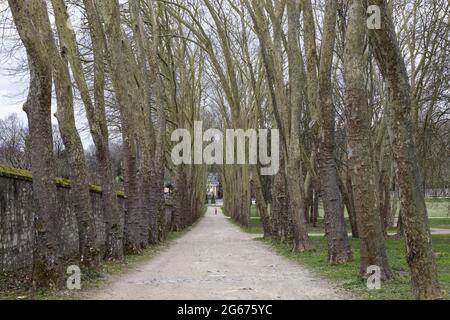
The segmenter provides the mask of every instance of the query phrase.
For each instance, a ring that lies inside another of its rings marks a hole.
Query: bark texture
[[[376,190],[373,159],[371,157],[370,125],[368,99],[366,91],[366,78],[364,72],[367,62],[364,56],[366,40],[366,29],[361,27],[365,22],[365,7],[361,1],[351,0],[349,4],[348,26],[346,36],[345,59],[346,105],[347,150],[349,163],[349,170],[352,185],[360,245],[360,254],[361,258],[360,273],[361,277],[368,277],[367,270],[369,266],[375,265],[381,268],[382,279],[388,279],[392,277],[392,273],[388,264],[381,221],[378,209],[379,205]]]
[[[389,104],[389,127],[394,159],[396,166],[396,176],[400,191],[400,198],[402,214],[402,220],[406,238],[407,260],[410,269],[411,277],[412,291],[415,298],[420,299],[436,299],[441,297],[434,254],[432,248],[432,243],[428,221],[428,216],[424,196],[422,178],[417,155],[412,123],[410,86],[405,64],[400,51],[394,25],[385,0],[369,0],[368,5],[378,5],[381,9],[382,28],[378,30],[369,30],[370,43],[382,74],[388,84]]]
[[[28,96],[23,108],[27,115],[32,148],[31,153],[31,164],[33,176],[33,199],[35,207],[35,243],[33,257],[33,287],[56,289],[61,287],[63,283],[63,270],[61,240],[62,221],[57,209],[53,162],[53,143],[51,119],[52,71],[49,61],[49,53],[44,45],[46,37],[42,25],[45,21],[45,16],[41,16],[47,9],[45,1],[39,0],[23,1],[9,0],[8,2],[20,37],[26,49],[30,71],[30,86]]]
[[[352,259],[351,249],[349,244],[344,215],[343,205],[338,183],[338,176],[334,152],[335,140],[335,111],[333,103],[333,92],[331,76],[336,29],[337,1],[327,1],[325,11],[322,45],[320,61],[319,84],[319,98],[318,102],[321,112],[321,126],[318,161],[321,184],[321,192],[325,215],[325,229],[328,240],[328,258],[330,265],[344,263]]]
[[[106,48],[108,55],[108,62],[110,73],[119,107],[122,127],[123,149],[124,153],[125,191],[127,199],[124,232],[124,252],[130,254],[140,253],[144,244],[148,243],[148,237],[143,238],[147,233],[143,229],[148,223],[148,215],[143,214],[141,202],[141,191],[150,189],[141,187],[142,175],[147,186],[150,169],[149,171],[148,143],[146,141],[144,123],[149,120],[143,115],[138,123],[137,118],[140,112],[144,112],[145,97],[142,77],[139,73],[129,41],[124,34],[121,25],[119,1],[102,1],[96,2],[97,10],[101,13],[106,41]],[[143,171],[139,172],[138,151],[143,151],[144,157],[139,158],[144,162]],[[138,146],[138,138],[143,145]],[[149,208],[145,206],[144,211]]]
[[[98,269],[100,262],[100,253],[97,242],[96,235],[96,229],[90,196],[90,189],[88,179],[88,173],[84,151],[80,136],[77,130],[75,122],[73,90],[67,55],[68,49],[63,37],[61,37],[59,46],[55,43],[47,11],[46,14],[46,29],[47,33],[46,44],[50,53],[50,57],[53,62],[54,80],[57,103],[57,109],[56,116],[59,125],[59,129],[68,157],[69,171],[71,183],[71,196],[73,200],[78,224],[80,261],[82,266],[87,269]],[[54,0],[53,5],[56,15],[56,24],[60,31],[62,28],[62,24],[66,25],[67,21],[64,16],[64,4]]]
[[[114,175],[113,171],[109,145],[109,133],[106,115],[105,104],[105,66],[106,58],[105,45],[102,26],[99,14],[95,4],[93,0],[82,0],[85,6],[88,25],[90,32],[93,50],[94,64],[94,102],[89,95],[85,78],[76,56],[79,56],[77,48],[73,47],[69,52],[73,58],[71,65],[74,76],[84,104],[91,134],[96,148],[96,156],[99,174],[101,178],[102,195],[105,200],[103,209],[106,223],[106,239],[104,255],[105,259],[110,260],[119,260],[123,259],[123,226],[121,222],[121,215],[114,185]],[[74,40],[73,32],[71,38]]]

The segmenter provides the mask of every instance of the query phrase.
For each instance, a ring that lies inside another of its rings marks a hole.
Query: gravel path
[[[431,234],[434,235],[446,235],[450,234],[450,229],[433,228],[429,229],[431,230]]]
[[[265,244],[254,240],[254,235],[244,233],[240,229],[229,222],[219,211],[219,215],[214,215],[214,208],[209,208],[206,215],[188,234],[177,240],[157,256],[124,274],[112,277],[106,286],[88,295],[87,299],[130,299],[134,300],[145,299],[171,299],[175,300],[190,299],[194,300],[219,299],[275,300],[280,299],[344,299],[349,298],[337,292],[333,286],[297,264],[276,254]]]

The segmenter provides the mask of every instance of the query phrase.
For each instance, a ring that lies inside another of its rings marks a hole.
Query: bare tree
[[[28,129],[19,118],[17,114],[13,114],[4,119],[5,120],[0,119],[0,162],[10,165],[14,167],[26,169],[30,168],[29,157],[29,144]]]
[[[26,49],[30,71],[30,88],[24,109],[27,114],[32,146],[31,159],[31,164],[33,176],[33,193],[35,209],[35,242],[33,262],[33,284],[35,288],[58,288],[62,286],[63,280],[63,265],[61,259],[61,217],[57,209],[56,198],[56,186],[54,181],[52,139],[51,112],[52,86],[52,68],[49,62],[51,54],[45,44],[47,37],[45,25],[46,7],[45,1],[39,0],[32,0],[27,2],[10,0],[9,4],[17,30]]]
[[[342,198],[339,189],[337,168],[334,154],[335,144],[335,111],[333,103],[332,75],[333,53],[335,42],[337,7],[337,1],[326,1],[324,21],[323,36],[321,49],[319,73],[318,106],[320,110],[321,118],[321,125],[320,136],[318,161],[320,172],[320,179],[322,198],[324,206],[325,216],[325,226],[328,239],[329,253],[329,262],[332,264],[344,263],[351,259],[351,254],[344,217]]]
[[[360,254],[361,258],[360,269],[360,276],[367,277],[368,266],[376,265],[380,267],[384,279],[392,278],[392,273],[388,264],[384,243],[384,238],[379,214],[374,172],[371,156],[370,123],[370,115],[366,90],[366,77],[364,71],[367,64],[366,45],[366,28],[362,27],[366,22],[365,7],[361,1],[349,1],[348,25],[346,32],[345,61],[346,99],[346,123],[349,165],[351,169],[349,173],[351,177],[352,184],[360,244]]]
[[[369,39],[380,69],[388,85],[389,103],[390,107],[389,116],[389,126],[392,146],[396,168],[396,175],[400,191],[402,219],[405,231],[407,250],[407,260],[411,271],[412,289],[414,296],[419,299],[435,299],[441,297],[436,268],[424,196],[421,171],[418,165],[417,156],[412,124],[410,86],[409,80],[404,61],[399,48],[392,18],[387,7],[387,3],[383,0],[370,0],[369,5],[378,5],[381,10],[382,28],[369,30]]]
[[[96,155],[101,181],[105,217],[107,226],[105,250],[105,258],[110,259],[119,259],[123,258],[122,227],[120,221],[120,216],[114,184],[109,144],[109,134],[106,116],[105,103],[105,52],[102,27],[94,3],[90,0],[84,0],[85,9],[92,45],[94,64],[94,97],[91,96],[82,64],[74,29],[69,27],[70,18],[63,0],[53,0],[53,5],[59,37],[67,53],[67,58],[85,109],[91,134],[96,148]]]

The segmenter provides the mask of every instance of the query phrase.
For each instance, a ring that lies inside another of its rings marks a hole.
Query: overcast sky
[[[26,120],[26,116],[22,109],[22,107],[26,97],[28,85],[27,84],[28,79],[19,78],[19,79],[12,76],[7,75],[2,65],[0,69],[0,119],[4,119],[9,115],[13,113],[17,113],[21,119]]]
[[[4,119],[15,112],[26,125],[27,119],[25,112],[23,110],[23,105],[26,99],[28,90],[28,83],[29,79],[27,75],[18,75],[20,76],[11,75],[11,70],[18,66],[18,60],[14,58],[10,58],[5,61],[4,59],[0,60],[0,119]],[[80,114],[79,110],[76,110],[77,127],[80,129],[86,126],[82,125],[87,122],[84,116]],[[83,131],[81,135],[85,149],[89,146],[92,142],[89,132]],[[56,101],[53,101],[52,106],[52,122],[57,125],[57,120],[53,115],[56,111]]]
[[[26,64],[26,54],[24,48],[18,48],[11,52],[12,43],[17,43],[18,37],[16,30],[7,25],[2,30],[0,37],[0,119],[4,119],[15,112],[26,125],[27,121],[26,115],[22,108],[27,96],[29,82],[28,71],[23,71],[19,74],[12,70],[19,69],[21,65]],[[77,126],[80,129],[86,126],[87,121],[80,107],[75,110]],[[4,10],[6,3],[0,2],[0,22],[5,21],[11,21],[10,11]],[[89,132],[80,130],[81,137],[85,148],[89,147],[92,142]],[[57,125],[57,120],[53,115],[56,111],[56,101],[54,100],[52,104],[52,122]]]
[[[10,74],[15,74],[13,70],[18,68],[25,57],[25,53],[23,48],[19,48],[15,50],[11,50],[12,46],[18,38],[15,28],[11,26],[11,15],[9,10],[5,10],[7,6],[6,2],[0,1],[0,8],[1,35],[0,40],[0,119],[3,119],[13,113],[17,113],[21,119],[26,120],[26,116],[22,109],[22,106],[26,97],[28,85],[28,77],[22,74],[19,76]]]

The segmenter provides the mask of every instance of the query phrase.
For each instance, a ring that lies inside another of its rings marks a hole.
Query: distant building
[[[208,173],[207,184],[207,194],[212,197],[214,195],[215,198],[218,198],[219,194],[220,187],[220,183],[218,174],[216,174],[210,173],[209,175]]]

